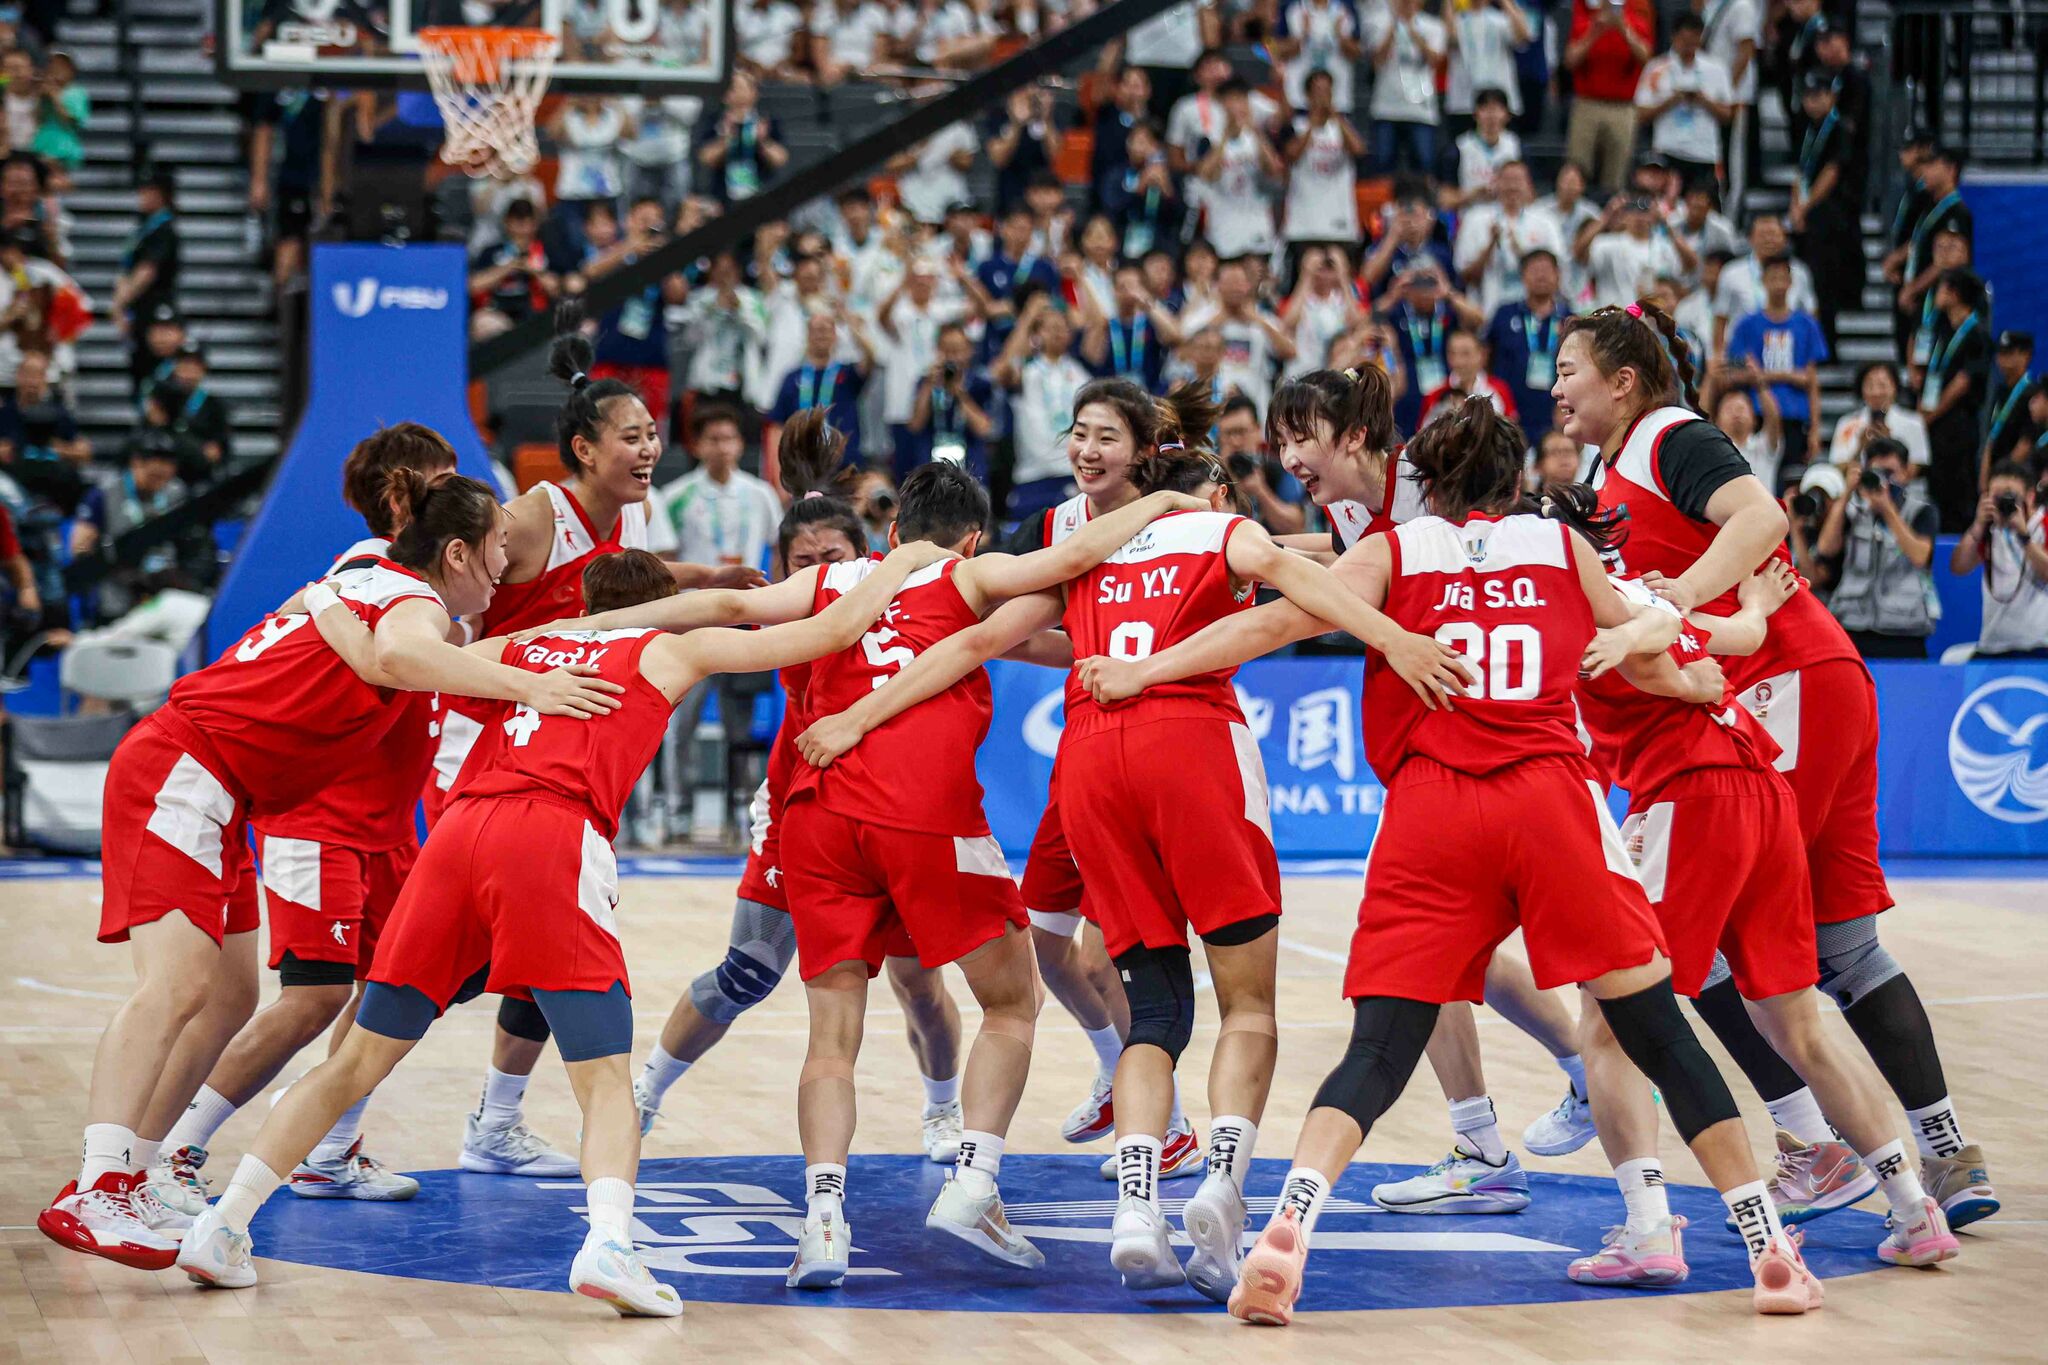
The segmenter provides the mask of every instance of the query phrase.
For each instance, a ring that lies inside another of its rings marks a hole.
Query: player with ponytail
[[[1736,699],[1761,722],[1782,751],[1776,765],[1794,788],[1809,864],[1821,987],[1832,995],[1911,1120],[1926,1186],[1955,1226],[1997,1211],[1982,1151],[1963,1137],[1928,1015],[1904,969],[1878,941],[1876,916],[1894,904],[1878,859],[1876,816],[1878,714],[1875,685],[1843,628],[1811,591],[1801,590],[1785,603],[1760,645],[1728,665]],[[1573,439],[1599,448],[1600,505],[1629,510],[1625,568],[1684,611],[1733,612],[1733,590],[1769,558],[1787,562],[1785,513],[1727,437],[1687,404],[1691,363],[1669,317],[1651,301],[1572,318],[1565,326],[1555,387],[1558,427]],[[1801,1080],[1759,1034],[1735,986],[1717,974],[1699,998],[1700,1011],[1772,1109],[1797,1117],[1799,1144],[1772,1193],[1788,1209],[1802,1214],[1871,1177],[1852,1168],[1828,1174],[1816,1159],[1830,1136]],[[1710,649],[1722,648],[1710,624],[1707,629]]]

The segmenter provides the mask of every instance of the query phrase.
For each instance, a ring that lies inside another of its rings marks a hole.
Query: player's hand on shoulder
[[[1180,512],[1206,511],[1213,510],[1209,501],[1189,494],[1163,490],[1146,495],[1147,501],[1155,507],[1154,517]]]
[[[1582,654],[1580,665],[1581,676],[1590,679],[1597,678],[1618,666],[1630,656],[1632,642],[1617,628],[1598,629]]]
[[[1385,661],[1416,693],[1428,709],[1452,709],[1451,696],[1466,696],[1466,684],[1474,679],[1463,656],[1431,637],[1405,631],[1383,654]]]
[[[721,589],[744,589],[766,586],[769,581],[763,570],[751,565],[722,565],[714,568],[704,586]]]
[[[1106,704],[1129,699],[1143,690],[1135,664],[1129,661],[1102,656],[1094,656],[1075,661],[1075,668],[1080,681],[1098,703]]]
[[[1781,560],[1773,559],[1767,561],[1758,571],[1737,586],[1738,604],[1744,608],[1754,608],[1768,617],[1799,591],[1803,581],[1790,565]]]
[[[1641,580],[1643,585],[1675,605],[1682,611],[1690,611],[1701,604],[1696,599],[1696,591],[1681,579],[1669,577],[1655,571],[1645,573]]]
[[[863,731],[842,714],[834,714],[816,721],[797,737],[796,743],[801,756],[815,767],[824,768],[855,746],[863,736]]]
[[[531,676],[524,703],[542,714],[583,717],[601,716],[618,709],[621,704],[616,697],[625,691],[623,686],[599,677],[597,668],[587,665],[574,665]]]

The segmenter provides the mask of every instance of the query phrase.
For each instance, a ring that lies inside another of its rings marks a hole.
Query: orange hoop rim
[[[483,26],[476,27],[432,26],[418,29],[414,36],[421,47],[450,62],[455,79],[472,85],[496,81],[501,62],[553,58],[559,50],[559,38],[540,28]]]

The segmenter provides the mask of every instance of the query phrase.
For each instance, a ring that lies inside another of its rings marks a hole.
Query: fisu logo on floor
[[[784,1288],[803,1224],[802,1159],[794,1156],[648,1160],[635,1190],[634,1237],[650,1270],[687,1300],[849,1308],[978,1312],[1221,1312],[1190,1289],[1129,1294],[1108,1263],[1115,1188],[1099,1176],[1099,1156],[1010,1154],[999,1176],[1011,1222],[1046,1254],[1046,1267],[1035,1272],[998,1264],[923,1225],[947,1173],[920,1155],[856,1157],[850,1164],[845,1205],[852,1236],[851,1268],[842,1288],[820,1292]],[[1316,1312],[1630,1298],[1629,1292],[1576,1286],[1563,1273],[1570,1260],[1597,1247],[1622,1210],[1611,1180],[1536,1174],[1531,1208],[1512,1216],[1402,1216],[1381,1212],[1369,1202],[1373,1184],[1415,1174],[1419,1168],[1357,1164],[1339,1181],[1317,1225],[1301,1309]],[[275,1200],[253,1229],[265,1256],[282,1261],[448,1282],[560,1292],[562,1259],[586,1231],[584,1189],[574,1181],[535,1181],[437,1171],[417,1173],[422,1193],[407,1205]],[[1708,1188],[1671,1186],[1672,1209],[1693,1219],[1686,1249],[1693,1276],[1678,1292],[1746,1288],[1752,1284],[1741,1242],[1721,1230],[1724,1209]],[[1837,1275],[1881,1268],[1869,1249],[1880,1233],[1877,1217],[1847,1211],[1808,1226],[1806,1257],[1820,1275]],[[1247,1244],[1270,1215],[1286,1174],[1286,1161],[1260,1160],[1249,1181]],[[1162,1183],[1161,1203],[1183,1260],[1189,1251],[1178,1225],[1195,1180]]]

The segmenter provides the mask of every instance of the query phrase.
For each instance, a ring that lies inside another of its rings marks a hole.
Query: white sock
[[[938,1081],[930,1077],[921,1076],[927,1099],[927,1111],[958,1102],[960,1090],[960,1076],[957,1072],[954,1076]]]
[[[1257,1127],[1249,1119],[1237,1116],[1225,1116],[1212,1119],[1209,1134],[1208,1170],[1210,1174],[1221,1174],[1230,1179],[1240,1195],[1243,1193],[1257,1139]]]
[[[215,1207],[227,1227],[236,1233],[245,1234],[254,1215],[282,1183],[282,1178],[255,1155],[247,1154],[241,1160],[229,1186],[216,1202]]]
[[[658,1111],[668,1091],[684,1074],[692,1064],[674,1057],[656,1040],[642,1068],[641,1081],[647,1106],[650,1111]]]
[[[1720,1193],[1748,1250],[1750,1261],[1754,1261],[1768,1243],[1783,1231],[1775,1206],[1764,1181],[1758,1180]]]
[[[1121,1053],[1123,1045],[1116,1029],[1112,1024],[1099,1029],[1083,1030],[1098,1059],[1099,1078],[1106,1083],[1113,1078]]]
[[[1167,1132],[1186,1131],[1191,1130],[1182,1106],[1177,1075],[1174,1081],[1172,1105]]]
[[[521,1118],[524,1092],[530,1079],[528,1075],[509,1075],[489,1066],[478,1114],[479,1127],[494,1129],[506,1127],[518,1122]]]
[[[1159,1137],[1138,1134],[1126,1135],[1119,1133],[1116,1146],[1119,1198],[1138,1198],[1152,1205],[1156,1211],[1159,1206],[1158,1188],[1162,1141]]]
[[[1777,1100],[1766,1101],[1766,1107],[1776,1125],[1804,1143],[1812,1144],[1838,1140],[1838,1135],[1826,1119],[1810,1089],[1803,1087]]]
[[[203,1085],[164,1139],[164,1146],[174,1152],[183,1147],[206,1148],[218,1130],[237,1110],[238,1106],[209,1086]]]
[[[1895,1139],[1862,1157],[1869,1168],[1877,1177],[1896,1220],[1901,1223],[1910,1223],[1921,1216],[1926,1195],[1916,1169],[1905,1157],[1903,1140]]]
[[[363,1116],[371,1097],[365,1096],[345,1111],[315,1147],[307,1160],[312,1161],[336,1162],[344,1159],[360,1137]]]
[[[1463,1145],[1490,1165],[1500,1166],[1506,1159],[1507,1151],[1500,1134],[1493,1104],[1488,1096],[1480,1096],[1450,1101],[1448,1106],[1452,1127]]]
[[[131,1170],[147,1172],[156,1162],[162,1143],[161,1139],[152,1140],[138,1137],[130,1150]]]
[[[1584,1062],[1580,1055],[1574,1054],[1567,1057],[1555,1059],[1558,1066],[1567,1074],[1574,1097],[1584,1103],[1588,1098]]]
[[[964,1130],[956,1164],[955,1177],[967,1192],[978,1197],[984,1197],[994,1191],[1006,1142],[999,1135],[975,1130]]]
[[[1613,1172],[1627,1209],[1627,1227],[1632,1232],[1648,1232],[1658,1221],[1669,1217],[1670,1213],[1663,1169],[1658,1158],[1650,1157],[1627,1161],[1616,1165]]]
[[[124,1174],[134,1169],[130,1159],[138,1138],[132,1130],[117,1124],[87,1124],[84,1130],[82,1161],[77,1187],[81,1192],[90,1188],[107,1174]]]
[[[1274,1215],[1276,1221],[1287,1208],[1295,1210],[1305,1246],[1312,1236],[1315,1223],[1330,1192],[1330,1180],[1321,1173],[1311,1168],[1296,1166],[1288,1172]]]
[[[634,1186],[630,1183],[617,1177],[604,1177],[589,1183],[587,1190],[588,1220],[592,1231],[629,1245],[632,1241],[630,1227],[635,1199]]]
[[[1937,1103],[1922,1108],[1905,1110],[1920,1157],[1950,1157],[1967,1145],[1958,1123],[1949,1097],[1945,1095]]]
[[[843,1221],[843,1203],[848,1169],[843,1164],[819,1163],[806,1166],[805,1174],[807,1212],[810,1216],[823,1217],[828,1215]]]

